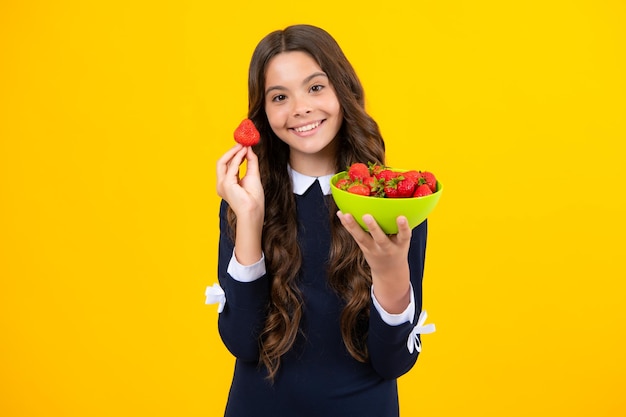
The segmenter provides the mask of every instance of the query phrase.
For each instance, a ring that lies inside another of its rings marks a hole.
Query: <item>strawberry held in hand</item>
[[[257,144],[260,139],[260,135],[258,131],[253,123],[250,119],[244,119],[237,128],[234,132],[234,137],[235,141],[245,146],[252,146]]]

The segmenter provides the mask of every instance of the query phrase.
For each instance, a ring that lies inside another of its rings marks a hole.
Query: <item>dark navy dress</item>
[[[375,307],[371,305],[368,339],[369,362],[361,363],[351,357],[343,344],[339,321],[342,303],[334,291],[327,285],[325,267],[327,262],[330,243],[330,231],[328,202],[331,197],[323,194],[317,181],[302,195],[296,195],[299,226],[299,240],[303,255],[300,285],[304,298],[304,311],[300,334],[292,350],[282,358],[280,370],[272,386],[266,379],[266,370],[259,366],[258,337],[264,323],[264,313],[269,297],[270,276],[265,275],[252,282],[238,282],[227,273],[227,267],[233,252],[234,243],[231,239],[226,218],[226,203],[222,202],[220,210],[219,280],[226,296],[226,304],[219,316],[219,331],[225,345],[237,359],[225,414],[228,417],[370,417],[398,416],[399,412],[396,378],[410,370],[417,359],[418,351],[408,352],[407,342],[414,325],[408,322],[393,327],[385,323]],[[421,310],[422,281],[428,223],[424,222],[413,230],[409,259],[415,303],[414,324]]]

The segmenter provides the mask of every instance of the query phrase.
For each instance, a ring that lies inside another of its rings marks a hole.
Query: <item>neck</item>
[[[336,169],[335,169],[334,165],[315,163],[310,164],[298,162],[294,163],[290,162],[291,168],[301,174],[313,177],[319,177],[335,173]]]
[[[327,148],[314,154],[310,154],[298,153],[291,151],[289,159],[289,163],[294,170],[304,175],[318,177],[335,173],[336,172],[334,147],[328,146]]]

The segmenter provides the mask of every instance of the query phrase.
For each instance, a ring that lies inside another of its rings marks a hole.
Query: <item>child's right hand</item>
[[[260,178],[258,162],[258,159],[251,147],[247,147],[237,144],[226,152],[217,162],[217,194],[228,203],[239,219],[250,216],[263,219],[264,211],[264,192]],[[239,169],[245,159],[247,166],[246,172],[243,178],[239,178]]]
[[[264,217],[264,192],[260,178],[258,159],[252,148],[237,144],[223,155],[217,162],[217,192],[230,206],[237,217],[237,223],[235,241],[235,255],[238,262],[243,265],[250,265],[259,261],[262,257],[262,232]],[[239,169],[244,160],[247,161],[247,169],[243,178],[239,178]]]

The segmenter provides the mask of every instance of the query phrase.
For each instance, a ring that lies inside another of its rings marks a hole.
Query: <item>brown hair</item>
[[[302,296],[296,283],[302,260],[297,238],[297,223],[294,193],[282,184],[290,183],[287,167],[289,160],[289,147],[275,135],[270,126],[264,109],[265,73],[268,62],[279,53],[290,51],[301,51],[310,55],[327,75],[341,105],[344,120],[337,136],[336,170],[341,171],[354,162],[369,162],[384,163],[384,142],[377,124],[365,111],[363,88],[353,68],[334,39],[325,30],[309,25],[296,25],[270,33],[260,41],[253,53],[249,70],[249,117],[261,133],[261,141],[253,148],[259,157],[260,173],[265,193],[265,218],[262,241],[268,274],[271,278],[271,298],[260,342],[260,362],[267,367],[269,379],[274,379],[279,368],[281,356],[291,348],[297,336],[302,315]],[[357,360],[364,362],[368,357],[366,341],[370,301],[371,273],[361,251],[351,235],[343,228],[335,214],[337,207],[331,200],[329,214],[332,235],[328,271],[328,282],[345,303],[340,319],[342,336],[348,352]],[[236,220],[231,212],[231,225],[236,228]]]

